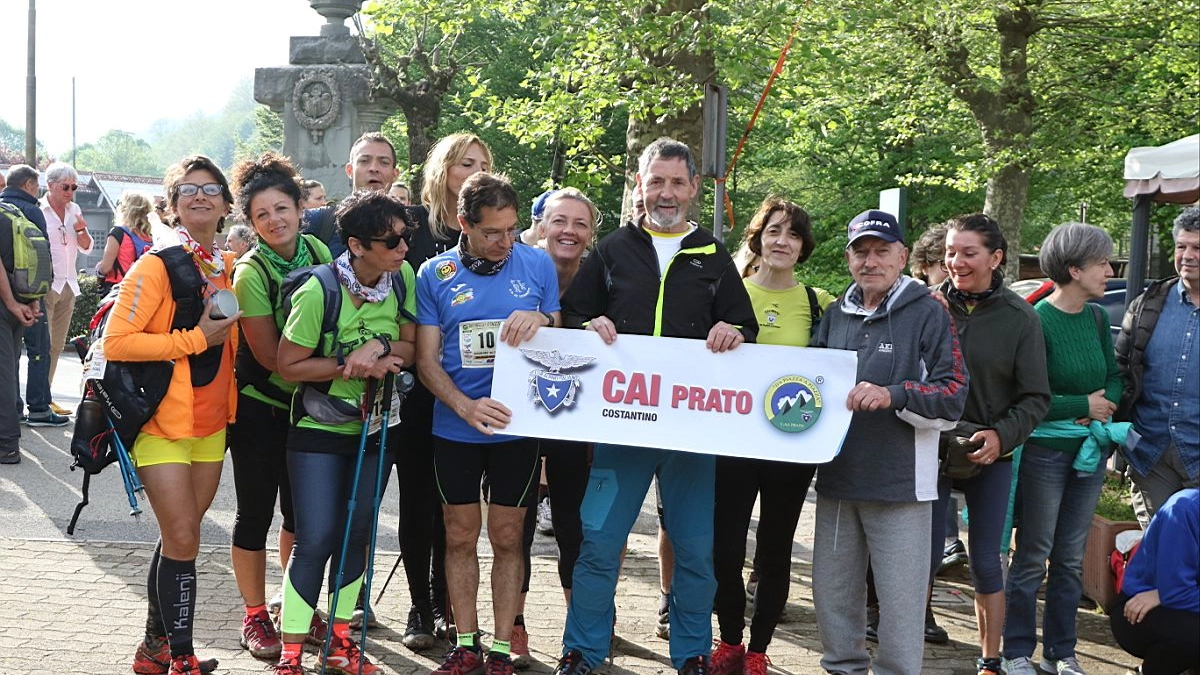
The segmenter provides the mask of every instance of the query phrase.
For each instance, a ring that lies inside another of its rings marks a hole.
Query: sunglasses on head
[[[206,195],[212,197],[221,195],[223,191],[223,186],[218,183],[208,183],[201,185],[190,183],[182,183],[177,186],[177,191],[180,196],[190,197],[195,195],[201,190]]]
[[[392,234],[387,237],[381,238],[371,238],[367,240],[370,242],[379,242],[384,244],[388,250],[392,250],[396,249],[402,241],[407,244],[411,241],[411,231],[406,228],[402,234]]]

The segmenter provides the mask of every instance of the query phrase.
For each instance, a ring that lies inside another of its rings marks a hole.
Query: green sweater
[[[1048,377],[1052,396],[1050,406],[1044,421],[1071,420],[1087,417],[1089,411],[1088,394],[1104,388],[1106,398],[1115,404],[1119,402],[1123,387],[1107,322],[1101,327],[1096,315],[1102,310],[1090,304],[1085,305],[1084,311],[1073,314],[1063,312],[1044,299],[1034,307],[1041,321],[1046,347]],[[1071,453],[1077,452],[1083,439],[1043,437],[1035,430],[1030,439],[1043,446]]]

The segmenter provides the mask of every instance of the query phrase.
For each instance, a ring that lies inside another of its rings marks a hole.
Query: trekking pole
[[[370,543],[363,588],[364,608],[364,617],[369,615],[371,611],[370,591],[373,574],[373,562],[376,549],[377,533],[385,470],[384,454],[389,425],[391,421],[390,412],[393,386],[402,405],[405,394],[415,385],[415,377],[409,371],[402,371],[398,374],[388,374],[384,380],[382,423],[380,435],[380,454],[377,471]],[[364,619],[361,631],[360,645],[365,645],[366,639],[367,621]],[[393,573],[397,567],[393,566]]]
[[[111,430],[111,441],[116,449],[117,459],[125,490],[131,509],[130,515],[136,517],[143,512],[138,505],[138,493],[144,494],[144,489],[131,458],[115,427],[110,419],[106,418]]]
[[[336,608],[344,577],[345,560],[348,550],[352,520],[357,503],[357,493],[375,399],[377,380],[371,378],[367,380],[365,400],[368,401],[360,435],[360,439],[348,501],[343,540],[340,552],[334,586],[330,592],[329,625],[322,648],[320,675],[325,675],[327,662],[333,634],[332,627],[336,618]]]

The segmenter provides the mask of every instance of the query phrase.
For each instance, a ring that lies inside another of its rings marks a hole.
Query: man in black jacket
[[[21,435],[18,417],[17,391],[18,387],[16,361],[22,332],[27,327],[33,325],[38,311],[36,302],[25,304],[18,302],[12,294],[9,279],[9,274],[13,264],[13,250],[11,236],[11,224],[7,216],[0,212],[0,265],[4,268],[0,278],[0,365],[0,395],[0,464],[15,464],[20,462],[19,442]]]
[[[1117,362],[1126,385],[1116,417],[1134,423],[1124,451],[1133,484],[1133,504],[1140,524],[1144,530],[1156,510],[1177,490],[1200,486],[1200,373],[1195,361],[1200,360],[1200,207],[1188,208],[1176,218],[1173,230],[1175,267],[1179,276],[1154,283],[1129,306],[1116,342]]]
[[[687,211],[701,184],[690,149],[680,142],[664,138],[651,143],[641,155],[636,179],[645,211],[641,217],[605,237],[589,255],[563,299],[564,324],[595,331],[609,345],[620,333],[702,339],[713,353],[724,352],[756,338],[757,324],[748,295],[728,251],[711,234],[686,219]],[[669,592],[671,660],[682,675],[706,674],[712,637],[711,612],[716,585],[712,567],[712,540],[715,469],[714,455],[649,448],[600,444],[595,447],[589,487],[580,510],[585,538],[576,564],[564,638],[564,653],[555,675],[583,675],[601,663],[608,653],[614,618],[614,598],[621,551],[654,475],[659,477],[665,527],[675,550],[674,574]]]

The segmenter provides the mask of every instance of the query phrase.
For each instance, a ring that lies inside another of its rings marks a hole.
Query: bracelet
[[[548,321],[547,327],[555,327],[555,321],[554,316],[550,313],[542,311],[541,313]]]
[[[384,351],[375,358],[382,358],[389,355],[392,351],[390,340],[385,336],[381,335],[377,335],[376,338],[384,347]]]

